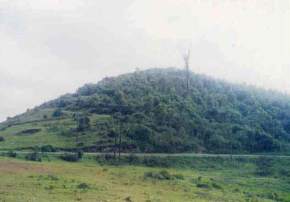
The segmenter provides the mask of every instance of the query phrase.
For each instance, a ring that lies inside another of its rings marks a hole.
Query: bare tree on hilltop
[[[188,49],[188,50],[183,56],[184,61],[185,65],[185,70],[186,84],[187,92],[189,89],[189,82],[190,72],[189,67],[190,53],[190,49]]]

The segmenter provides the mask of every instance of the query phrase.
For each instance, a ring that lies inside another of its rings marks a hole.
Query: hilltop
[[[202,75],[190,73],[189,89],[187,89],[185,79],[185,71],[172,68],[167,69],[153,69],[126,74],[115,77],[105,78],[96,84],[88,84],[80,88],[74,93],[64,95],[56,99],[43,104],[22,114],[9,119],[1,124],[0,136],[4,138],[0,143],[0,149],[26,149],[38,146],[50,145],[54,148],[61,149],[70,149],[81,148],[87,151],[112,151],[116,145],[121,145],[121,150],[125,152],[163,152],[168,153],[185,152],[224,153],[250,153],[281,152],[286,151],[290,140],[290,97],[280,93],[243,85],[233,84]]]

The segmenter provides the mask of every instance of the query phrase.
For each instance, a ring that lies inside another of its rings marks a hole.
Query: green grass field
[[[83,147],[95,146],[103,136],[111,117],[106,115],[90,115],[91,129],[78,134],[72,131],[76,128],[76,123],[69,113],[60,118],[50,118],[53,110],[45,111],[31,111],[12,120],[14,124],[5,123],[0,126],[0,136],[4,138],[0,143],[1,154],[0,161],[0,202],[39,202],[54,201],[58,202],[83,201],[94,201],[155,202],[171,201],[176,202],[209,202],[236,202],[243,201],[252,202],[267,201],[290,202],[290,157],[280,156],[237,155],[232,158],[228,155],[211,155],[179,154],[166,156],[166,154],[156,154],[122,155],[120,161],[113,160],[111,156],[96,156],[96,154],[85,154],[81,161],[73,163],[61,160],[56,154],[42,154],[42,162],[25,161],[26,152],[33,150],[40,152],[35,146],[51,145],[59,150],[58,155],[64,155],[61,149],[77,148],[81,142]],[[19,151],[16,158],[4,157],[7,151]]]
[[[110,165],[106,163],[97,163],[93,157],[86,156],[82,161],[74,163],[65,162],[54,157],[44,158],[42,162],[34,162],[4,157],[0,157],[0,201],[10,202],[19,201],[23,202],[34,201],[40,202],[45,201],[59,201],[63,202],[70,201],[135,201],[140,202],[144,201],[148,202],[167,201],[180,202],[195,201],[222,201],[266,201],[290,201],[290,177],[289,173],[290,163],[290,159],[278,159],[272,160],[271,173],[266,176],[256,175],[257,167],[254,160],[242,159],[231,160],[230,159],[190,157],[187,158],[175,157],[181,160],[167,159],[165,161],[173,161],[176,163],[171,162],[172,166],[169,164],[164,167],[149,167],[124,163],[118,166]],[[194,166],[180,163],[194,163]]]

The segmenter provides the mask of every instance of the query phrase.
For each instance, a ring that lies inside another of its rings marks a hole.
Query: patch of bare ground
[[[51,170],[47,167],[43,165],[37,164],[28,163],[24,162],[18,162],[2,160],[0,162],[0,173],[23,173],[27,172],[40,173],[51,173]]]

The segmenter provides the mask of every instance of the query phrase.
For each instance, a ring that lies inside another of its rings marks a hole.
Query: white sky
[[[290,0],[144,0],[0,0],[0,120],[4,120],[8,116],[12,116],[65,93],[72,92],[85,83],[91,82],[95,83],[105,76],[110,76],[132,71],[137,67],[144,69],[152,67],[183,66],[181,54],[188,48],[192,49],[191,69],[196,72],[205,74],[235,82],[253,84],[266,88],[270,88],[290,93]]]

